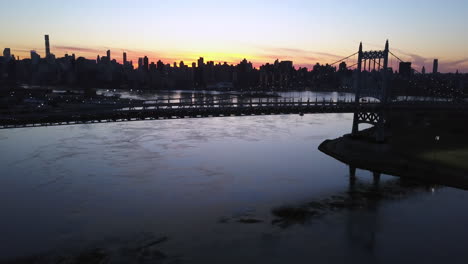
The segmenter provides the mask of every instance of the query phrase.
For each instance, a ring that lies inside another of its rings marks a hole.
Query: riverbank
[[[400,118],[392,117],[390,123],[393,124],[386,129],[388,137],[384,143],[379,144],[370,140],[374,131],[373,127],[363,131],[357,136],[346,135],[333,140],[326,140],[319,146],[319,150],[353,167],[403,177],[411,178],[464,189],[468,189],[468,143],[465,135],[467,129],[463,122],[465,116],[461,115],[451,116],[443,114],[437,116],[425,117],[414,115],[410,117]]]

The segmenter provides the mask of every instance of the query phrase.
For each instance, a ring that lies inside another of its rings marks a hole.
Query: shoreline
[[[468,190],[468,171],[439,163],[434,161],[431,163],[414,156],[403,156],[395,150],[393,145],[388,143],[379,144],[353,138],[349,134],[332,140],[326,140],[319,145],[318,149],[322,152],[352,167],[371,171],[400,177],[414,179],[432,183],[440,184],[461,189]]]

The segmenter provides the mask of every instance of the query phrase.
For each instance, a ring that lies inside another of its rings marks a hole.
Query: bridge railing
[[[217,108],[228,107],[232,108],[257,107],[283,107],[306,106],[330,106],[337,105],[354,104],[353,100],[340,100],[336,101],[331,99],[327,100],[325,99],[312,101],[310,100],[295,99],[285,100],[263,100],[240,100],[236,102],[226,102],[222,100],[218,100],[198,102],[162,103],[136,103],[123,108],[120,110],[145,109],[175,109],[198,108]],[[366,104],[370,104],[373,102],[363,102]]]

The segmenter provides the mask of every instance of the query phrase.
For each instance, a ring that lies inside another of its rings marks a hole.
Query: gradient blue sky
[[[331,1],[300,0],[280,1],[272,0],[242,1],[202,0],[198,1],[178,0],[169,1],[143,0],[14,0],[1,0],[2,12],[0,19],[0,48],[10,47],[15,54],[24,57],[29,57],[29,50],[34,49],[44,55],[43,34],[50,34],[52,52],[61,57],[66,52],[93,58],[98,54],[103,55],[109,47],[118,61],[124,49],[135,62],[137,57],[147,55],[153,60],[161,59],[168,63],[183,60],[187,63],[194,61],[200,56],[204,56],[206,60],[225,61],[236,63],[245,57],[258,65],[279,58],[293,60],[297,66],[310,66],[317,62],[325,63],[334,61],[337,57],[353,54],[362,40],[365,49],[378,49],[383,47],[385,40],[389,38],[391,51],[412,62],[418,70],[424,64],[428,70],[432,68],[432,58],[439,58],[441,71],[468,71],[468,0],[437,1],[433,0],[355,1]]]

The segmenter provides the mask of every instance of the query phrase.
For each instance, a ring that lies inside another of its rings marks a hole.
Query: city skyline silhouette
[[[130,60],[136,61],[140,57],[148,56],[153,61],[161,60],[167,63],[182,61],[192,63],[202,56],[208,61],[236,63],[246,58],[257,67],[269,61],[280,60],[293,60],[297,66],[310,68],[316,63],[325,64],[350,53],[361,40],[370,49],[379,49],[381,39],[391,39],[395,52],[397,48],[404,60],[413,62],[415,68],[429,67],[435,57],[440,59],[440,72],[466,72],[468,68],[467,47],[462,44],[468,42],[467,37],[463,34],[465,23],[463,10],[467,10],[467,2],[452,0],[450,5],[440,6],[435,3],[418,1],[407,3],[397,1],[376,6],[370,1],[363,1],[356,4],[313,1],[294,1],[287,4],[279,2],[261,2],[251,3],[242,0],[234,6],[228,2],[201,1],[196,4],[189,1],[178,3],[160,3],[149,1],[126,2],[120,1],[81,2],[79,6],[70,3],[66,4],[56,1],[47,1],[40,3],[22,0],[12,3],[0,21],[9,27],[0,28],[0,48],[10,47],[14,54],[23,58],[28,57],[31,49],[42,55],[43,45],[41,39],[44,34],[49,34],[52,39],[51,47],[59,58],[66,53],[91,58],[109,49],[113,51],[118,62],[122,60],[122,51],[127,51]],[[28,25],[20,21],[35,21]]]
[[[274,64],[281,61],[292,62],[294,69],[300,69],[302,68],[310,70],[317,66],[322,65],[326,66],[328,65],[333,66],[338,62],[352,62],[357,59],[356,54],[355,53],[349,56],[338,56],[334,55],[335,60],[332,62],[325,62],[321,63],[317,61],[315,64],[308,65],[309,67],[301,65],[295,65],[293,61],[287,59],[281,60],[279,55],[273,61],[269,61],[253,63],[245,57],[236,62],[231,62],[219,60],[205,60],[205,56],[200,56],[196,59],[192,61],[182,61],[184,60],[170,62],[168,61],[162,61],[161,58],[153,58],[149,57],[144,53],[140,54],[142,57],[136,57],[126,50],[122,49],[116,49],[121,52],[110,57],[112,50],[108,49],[104,52],[105,56],[100,53],[95,54],[96,62],[100,62],[100,57],[109,58],[109,61],[123,65],[129,65],[138,69],[143,64],[143,60],[147,60],[147,69],[150,62],[151,63],[162,63],[170,67],[184,66],[191,67],[195,67],[200,60],[208,62],[218,66],[224,65],[237,66],[243,63],[247,63],[251,64],[253,69],[261,68],[266,65]],[[44,35],[44,45],[43,52],[39,49],[29,50],[29,57],[23,58],[14,54],[14,48],[5,47],[3,53],[4,57],[13,56],[15,60],[27,59],[31,59],[35,56],[41,57],[40,53],[44,54],[42,58],[49,58],[51,55],[56,58],[55,54],[51,52],[51,48],[49,35]],[[78,54],[65,52],[62,57],[66,59],[69,55],[75,59],[80,57],[89,60],[93,60],[93,58],[89,58]],[[432,64],[434,74],[435,73],[439,72],[439,59],[435,58]],[[397,61],[390,60],[390,68],[397,68],[401,60],[399,57],[395,57]],[[416,62],[408,61],[404,63],[408,63],[410,69],[413,62],[413,68],[418,66],[418,58],[414,61]],[[415,69],[416,72],[424,74],[428,65],[422,65],[420,70]],[[353,70],[357,64],[353,64],[348,68]],[[457,68],[455,73],[463,73]],[[338,64],[333,68],[337,69]],[[57,49],[61,51],[61,46]],[[397,51],[402,52],[401,50],[396,49]],[[403,52],[404,59],[406,57]],[[58,46],[51,46],[56,48]],[[337,57],[339,60],[335,61]],[[99,52],[99,50],[94,51]]]

